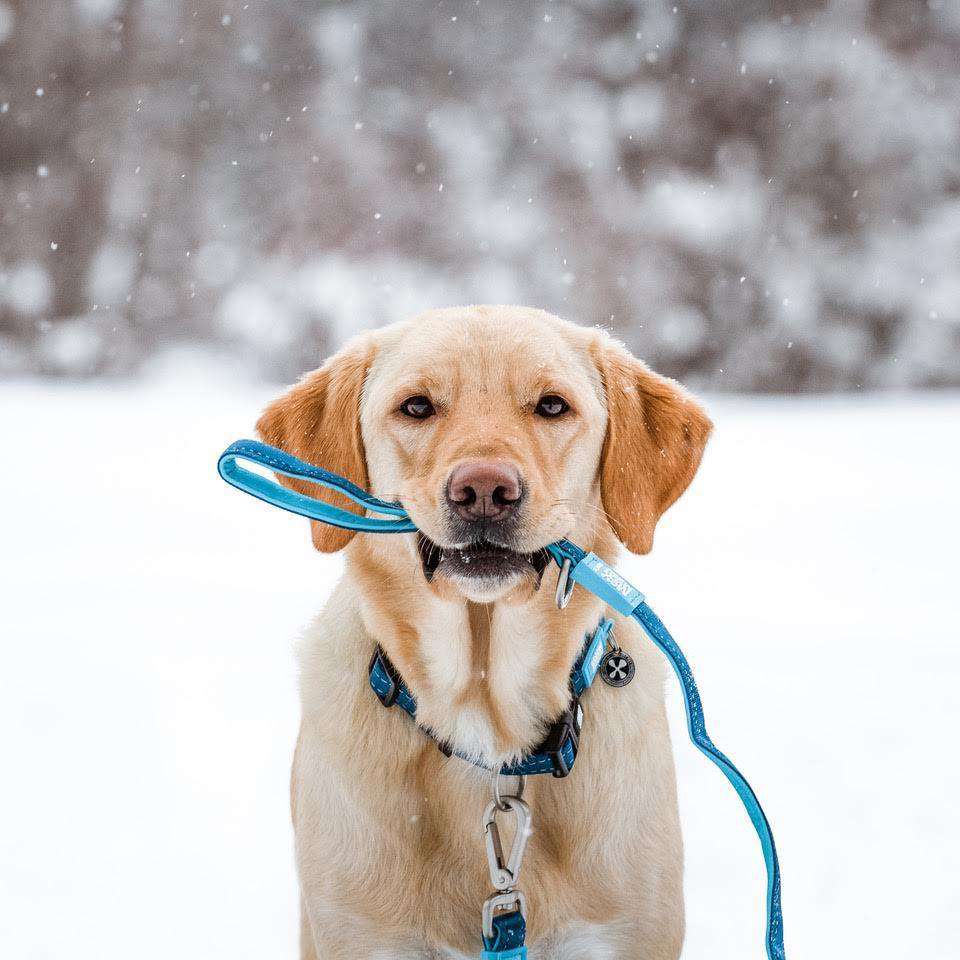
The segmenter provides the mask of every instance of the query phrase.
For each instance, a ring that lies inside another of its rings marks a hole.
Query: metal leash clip
[[[526,919],[526,902],[523,893],[514,889],[517,884],[528,839],[531,833],[532,816],[528,805],[518,796],[501,795],[499,787],[500,774],[496,771],[493,775],[493,798],[486,807],[483,819],[485,842],[491,884],[497,892],[484,901],[482,912],[482,929],[485,940],[495,937],[494,920],[505,913],[519,912],[522,918]],[[503,844],[497,819],[498,813],[513,813],[515,828],[509,853],[505,857]],[[521,777],[518,786],[518,793],[522,796],[525,778]]]
[[[527,840],[531,831],[532,817],[528,806],[518,797],[500,797],[502,807],[498,807],[497,799],[491,800],[486,809],[484,816],[484,825],[486,848],[491,882],[495,889],[501,892],[511,890],[517,883]],[[501,837],[496,818],[500,811],[513,812],[515,819],[515,831],[509,856],[505,858]]]

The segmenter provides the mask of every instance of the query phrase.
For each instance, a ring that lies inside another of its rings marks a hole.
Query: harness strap
[[[549,773],[559,778],[569,775],[577,757],[584,716],[580,696],[589,688],[596,676],[600,661],[612,631],[614,621],[604,618],[593,633],[587,635],[583,648],[570,674],[571,700],[566,710],[551,725],[542,743],[530,754],[513,763],[504,764],[499,772],[505,776],[525,776]],[[417,712],[416,699],[383,649],[378,644],[368,667],[369,684],[384,707],[398,706],[416,722]],[[421,727],[427,735],[436,741],[440,750],[447,756],[454,755],[477,766],[483,766],[470,757],[453,750],[426,728]]]
[[[662,622],[645,601],[644,595],[601,559],[566,539],[546,547],[561,569],[561,576],[584,587],[617,611],[634,619],[670,662],[683,692],[689,737],[696,747],[722,771],[741,799],[760,841],[767,872],[766,908],[767,914],[765,944],[768,960],[785,960],[779,863],[770,825],[752,788],[732,762],[713,743],[706,730],[702,702],[688,661]],[[411,532],[417,529],[399,504],[387,504],[346,480],[264,444],[243,440],[230,445],[217,462],[221,477],[232,485],[282,509],[344,528],[370,532]],[[287,476],[310,481],[341,493],[369,511],[395,518],[389,521],[360,516],[288,490],[268,478],[237,466],[237,459],[247,459]]]

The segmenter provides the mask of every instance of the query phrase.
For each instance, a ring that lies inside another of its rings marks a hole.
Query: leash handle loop
[[[240,440],[230,445],[218,459],[218,472],[227,483],[257,498],[287,511],[341,528],[359,531],[389,533],[412,532],[417,529],[401,505],[384,501],[370,494],[352,482],[268,445],[252,440]],[[341,494],[370,512],[393,518],[388,520],[353,513],[287,488],[271,478],[242,467],[240,461],[254,463],[291,478],[309,482]]]

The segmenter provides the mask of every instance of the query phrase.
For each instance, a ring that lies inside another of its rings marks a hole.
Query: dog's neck
[[[553,570],[547,569],[539,591],[531,583],[492,603],[476,603],[465,598],[450,585],[428,585],[422,573],[413,539],[400,550],[394,538],[357,537],[348,551],[348,565],[361,593],[361,615],[371,639],[382,646],[417,699],[418,721],[459,752],[490,766],[513,759],[538,744],[548,726],[569,703],[569,674],[587,633],[594,628],[602,615],[603,605],[585,591],[576,591],[567,609],[559,612],[554,599]],[[617,548],[611,534],[590,537],[590,547],[611,559]]]

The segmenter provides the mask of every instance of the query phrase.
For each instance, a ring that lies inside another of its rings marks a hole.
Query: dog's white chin
[[[502,598],[516,588],[524,578],[524,574],[517,572],[501,577],[469,577],[451,576],[449,579],[468,600],[479,603],[490,603]]]

